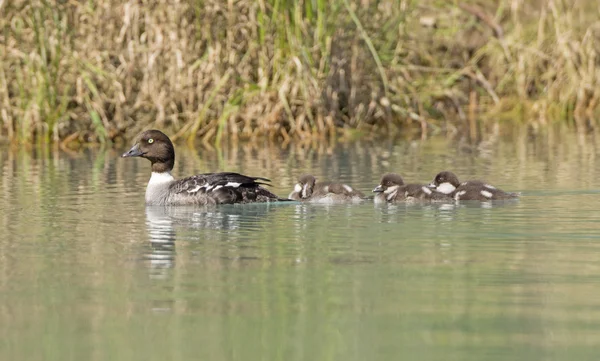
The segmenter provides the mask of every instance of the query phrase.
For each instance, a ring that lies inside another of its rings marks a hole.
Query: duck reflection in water
[[[288,208],[281,205],[262,203],[242,205],[222,205],[218,207],[185,207],[151,206],[146,207],[147,228],[151,246],[145,257],[149,261],[152,269],[168,269],[174,267],[176,258],[176,241],[228,241],[234,239],[243,241],[249,231],[257,230],[272,222],[269,218],[273,215],[275,210],[280,207]]]
[[[173,226],[174,220],[166,214],[164,207],[160,207],[146,206],[146,224],[149,236],[150,244],[150,248],[144,256],[149,262],[151,268],[159,271],[151,276],[158,278],[165,278],[166,273],[159,270],[161,270],[173,268],[175,257],[175,245],[176,233]]]
[[[178,283],[174,277],[176,268],[180,269],[189,267],[191,262],[201,267],[216,263],[223,265],[239,262],[248,258],[248,254],[252,254],[251,243],[242,241],[256,239],[251,237],[259,229],[278,220],[272,219],[278,206],[266,203],[242,205],[224,205],[216,207],[180,207],[146,206],[146,224],[151,247],[145,247],[143,256],[147,264],[149,277],[162,291],[152,302],[152,311],[161,313],[172,312],[176,309]],[[179,252],[176,247],[178,242]]]
[[[494,209],[513,207],[518,207],[520,203],[514,200],[484,201],[441,203],[395,203],[379,204],[375,203],[374,207],[378,209],[377,218],[379,223],[398,223],[413,222],[414,218],[423,219],[431,219],[432,222],[449,221],[454,221],[463,217],[469,209],[481,209],[481,212],[476,213],[478,219],[483,220],[490,216],[490,212]]]

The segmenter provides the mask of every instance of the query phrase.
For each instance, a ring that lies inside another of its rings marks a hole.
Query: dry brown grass
[[[593,127],[600,95],[600,9],[596,0],[552,0],[535,2],[520,0],[446,2],[442,1],[370,0],[277,0],[131,1],[16,0],[0,3],[0,104],[1,134],[13,140],[28,142],[38,139],[65,142],[105,141],[132,136],[147,127],[161,128],[178,138],[203,139],[207,142],[264,137],[287,140],[318,138],[347,134],[389,134],[416,125],[424,132],[460,127],[475,132],[482,127],[481,119],[523,121],[542,125],[554,120],[575,121],[579,127]]]

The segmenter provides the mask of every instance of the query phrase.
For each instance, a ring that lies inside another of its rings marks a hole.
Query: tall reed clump
[[[516,113],[522,113],[525,119],[541,124],[557,120],[573,120],[581,128],[595,127],[594,119],[598,116],[600,96],[600,6],[598,2],[577,0],[551,0],[535,2],[520,0],[513,1],[497,9],[507,18],[503,21],[511,26],[505,32],[497,22],[491,26],[496,29],[495,37],[479,49],[473,58],[474,62],[485,59],[487,68],[480,69],[484,73],[490,73],[486,77],[498,95],[494,114],[504,115],[512,119],[519,118]]]
[[[425,132],[442,127],[477,127],[479,118],[524,120],[542,124],[555,119],[579,119],[578,126],[594,126],[591,120],[598,114],[600,47],[600,10],[595,0],[496,0],[454,2],[391,0],[180,0],[173,1],[103,0],[88,2],[52,0],[16,0],[0,3],[0,135],[14,140],[109,141],[120,136],[131,137],[145,127],[160,127],[179,138],[213,140],[246,138],[309,139],[337,134],[341,129],[373,134],[389,133],[415,124]]]

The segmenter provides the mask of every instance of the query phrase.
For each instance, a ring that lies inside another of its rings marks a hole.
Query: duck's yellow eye
[[[149,138],[147,142],[150,144],[151,144],[155,141],[151,138],[150,139]]]

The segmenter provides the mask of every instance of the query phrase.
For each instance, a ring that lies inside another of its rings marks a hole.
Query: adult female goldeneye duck
[[[452,197],[456,200],[477,200],[481,201],[515,199],[519,197],[519,193],[514,193],[506,192],[482,181],[478,180],[470,180],[461,183],[453,172],[447,171],[443,171],[437,174],[430,186],[431,187],[439,192],[446,194]]]
[[[400,175],[393,173],[388,173],[383,176],[378,186],[372,190],[377,194],[374,199],[375,203],[390,203],[412,201],[437,201],[441,202],[446,201],[452,201],[452,198],[447,195],[430,188],[424,184],[405,184],[402,177]]]
[[[124,153],[121,157],[142,157],[151,161],[152,174],[146,189],[145,199],[147,205],[201,205],[285,201],[261,186],[269,185],[270,179],[258,177],[252,177],[230,172],[201,174],[177,180],[171,174],[175,159],[175,152],[171,140],[163,133],[157,130],[149,130],[142,133],[135,144],[128,152]]]
[[[359,202],[365,200],[365,195],[361,192],[346,184],[329,182],[316,182],[316,179],[313,175],[307,174],[299,177],[298,182],[288,197],[293,200],[315,203],[336,203]]]

